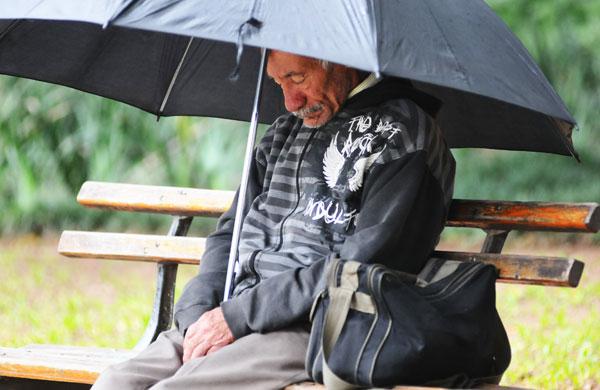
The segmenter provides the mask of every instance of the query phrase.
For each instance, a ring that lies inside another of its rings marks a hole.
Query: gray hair
[[[329,70],[331,65],[329,61],[318,59],[319,63],[326,71]]]

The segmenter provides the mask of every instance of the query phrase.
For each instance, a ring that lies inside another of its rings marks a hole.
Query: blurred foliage
[[[598,108],[600,104],[600,2],[581,0],[487,0],[493,9],[501,16],[529,50],[578,122],[580,130],[573,134],[575,146],[583,163],[578,163],[572,158],[536,153],[482,150],[454,150],[458,163],[455,197],[515,200],[566,201],[600,201],[600,155],[597,151],[600,147],[600,123],[598,119]]]
[[[0,228],[6,232],[37,231],[48,227],[57,229],[77,225],[83,228],[92,228],[108,224],[115,227],[125,228],[131,224],[153,229],[160,223],[160,217],[147,216],[143,218],[122,213],[91,212],[77,205],[74,198],[84,180],[92,180],[212,188],[234,188],[239,181],[244,145],[244,138],[240,122],[191,117],[161,118],[159,122],[151,115],[126,105],[73,90],[28,80],[4,77],[0,81],[0,173],[4,179],[0,183]]]
[[[200,118],[163,118],[157,123],[153,116],[128,106],[62,87],[2,76],[0,80],[0,175],[5,179],[0,182],[0,231],[6,233],[71,228],[94,229],[98,228],[152,230],[165,223],[159,217],[130,215],[126,213],[91,212],[77,205],[74,198],[84,180],[99,180],[147,184],[234,189],[239,179],[247,124],[238,122]],[[465,198],[564,201],[600,201],[600,155],[596,151],[600,146],[600,126],[596,113],[600,103],[600,2],[584,0],[488,0],[489,4],[498,12],[529,49],[578,121],[581,129],[574,137],[583,165],[568,157],[532,153],[479,150],[455,150],[458,164],[455,196]]]

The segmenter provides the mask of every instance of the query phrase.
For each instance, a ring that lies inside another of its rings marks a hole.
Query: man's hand
[[[205,313],[187,329],[183,344],[183,363],[195,358],[204,356],[218,350],[234,341],[234,338],[224,318],[221,308],[218,307]]]

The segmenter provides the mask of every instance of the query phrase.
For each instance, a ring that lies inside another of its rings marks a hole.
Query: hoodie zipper
[[[283,232],[285,223],[296,211],[299,205],[300,201],[300,171],[304,156],[311,142],[319,128],[315,128],[311,130],[311,133],[303,148],[298,160],[296,171],[295,179],[296,183],[296,203],[294,207],[290,213],[282,220],[280,228],[279,243],[275,250],[277,252],[280,250],[283,244]]]
[[[255,260],[260,250],[257,250],[253,251],[248,261],[249,269],[250,273],[254,276],[256,280],[257,285],[260,281],[260,276],[257,271],[255,265]]]

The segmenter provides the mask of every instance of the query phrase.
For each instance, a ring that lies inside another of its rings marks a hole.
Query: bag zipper
[[[428,300],[437,300],[448,297],[455,293],[466,284],[474,273],[481,269],[484,265],[480,263],[476,263],[473,267],[469,268],[467,267],[449,283],[441,290],[436,293],[427,296]]]

